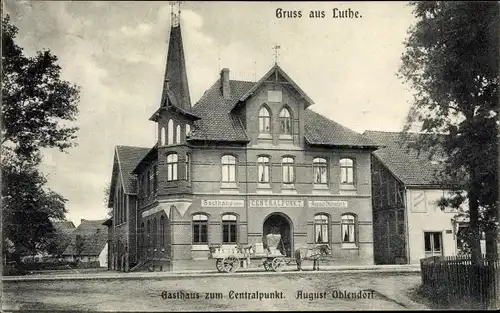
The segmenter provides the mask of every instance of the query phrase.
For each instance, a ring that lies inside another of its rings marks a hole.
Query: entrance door
[[[426,232],[424,233],[425,257],[436,256],[441,256],[443,252],[442,241],[442,233],[440,232]]]
[[[292,241],[291,224],[287,216],[281,213],[273,213],[267,217],[264,221],[263,226],[263,232],[264,238],[269,234],[277,234],[281,235],[281,240],[277,247],[281,252],[284,255],[291,257],[292,251]],[[262,241],[265,242],[265,240]]]

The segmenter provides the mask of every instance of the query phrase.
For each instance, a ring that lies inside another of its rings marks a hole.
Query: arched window
[[[172,153],[167,156],[167,181],[174,181],[178,179],[177,171],[178,165],[178,156],[176,153]]]
[[[340,160],[341,178],[341,184],[345,184],[354,185],[354,161],[348,158],[344,158]]]
[[[157,230],[157,219],[155,218],[153,219],[152,232],[153,232],[152,236],[153,244],[153,248],[157,248],[158,241],[157,240],[158,235]]]
[[[270,117],[270,113],[268,109],[264,106],[262,106],[259,112],[259,117],[258,115],[259,121],[259,133],[269,133],[271,132],[270,125],[271,125],[270,121],[271,121]]]
[[[186,138],[190,136],[191,130],[191,128],[189,124],[186,124],[186,131],[185,129],[186,133]]]
[[[181,143],[181,126],[179,125],[177,125],[176,130],[176,142],[177,144]]]
[[[193,244],[207,244],[208,242],[208,216],[204,214],[195,214],[197,215],[193,215],[192,219],[193,231]]]
[[[281,134],[291,134],[291,125],[292,127],[291,120],[291,116],[289,111],[287,108],[283,108],[280,113],[279,115],[280,133]]]
[[[234,156],[230,155],[224,155],[221,160],[222,176],[222,182],[236,182],[236,159]]]
[[[163,127],[161,128],[160,137],[160,143],[161,145],[165,145],[165,137],[166,139],[165,132],[165,128]]]
[[[168,122],[168,129],[167,134],[168,138],[167,143],[169,145],[173,144],[174,136],[174,125],[173,120],[170,119]]]
[[[283,183],[288,184],[293,183],[294,181],[294,159],[290,157],[283,157],[282,162],[282,175]]]
[[[327,215],[323,214],[317,214],[316,213],[314,222],[315,228],[315,243],[328,243],[329,241],[328,228],[329,220]]]
[[[189,153],[186,154],[185,163],[185,178],[188,183],[192,182],[191,181],[191,154]]]
[[[149,219],[147,222],[147,229],[146,233],[147,239],[147,246],[148,248],[151,247],[152,243],[151,232],[151,224]]]
[[[257,160],[258,168],[258,182],[261,183],[269,183],[270,181],[270,158],[267,156],[259,156]]]
[[[322,158],[314,158],[313,161],[313,174],[314,184],[327,184],[327,163],[326,159]]]
[[[349,214],[343,214],[341,217],[341,237],[342,235],[341,241],[342,243],[351,244],[355,244],[356,242],[356,216],[353,214],[347,213]]]
[[[232,214],[226,214],[222,216],[222,243],[229,243],[233,244],[237,243],[237,219],[236,215]]]
[[[165,229],[165,217],[162,215],[160,219],[160,247],[165,247],[165,238],[166,234]]]

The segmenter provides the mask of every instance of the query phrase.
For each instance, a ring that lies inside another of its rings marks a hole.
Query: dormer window
[[[191,128],[189,124],[186,124],[186,138],[189,137],[191,132]]]
[[[259,133],[263,133],[268,134],[271,132],[270,126],[270,122],[271,118],[270,117],[270,113],[268,109],[264,106],[262,106],[259,112]]]
[[[280,113],[279,116],[280,134],[291,135],[291,116],[289,111],[287,108],[283,108]]]

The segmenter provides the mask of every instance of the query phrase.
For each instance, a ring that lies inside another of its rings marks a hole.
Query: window
[[[168,141],[167,144],[169,145],[173,144],[174,136],[174,128],[173,121],[170,119],[168,122],[168,129],[167,133],[168,137]]]
[[[151,224],[149,220],[147,222],[147,244],[148,248],[151,247],[151,242],[152,244],[151,237]]]
[[[222,181],[225,182],[236,182],[236,159],[234,156],[228,155],[224,155],[221,160],[222,170]]]
[[[181,129],[180,125],[177,125],[176,130],[176,142],[177,144],[181,143]]]
[[[189,137],[191,132],[191,128],[189,124],[186,124],[186,137]]]
[[[425,232],[424,234],[425,256],[426,257],[434,256],[438,256],[442,255],[442,236],[441,232]]]
[[[140,250],[142,250],[144,248],[145,244],[145,227],[144,222],[142,222],[140,228]]]
[[[289,111],[287,108],[283,108],[280,113],[279,115],[280,133],[281,134],[291,134],[291,116]]]
[[[162,247],[162,249],[165,245],[165,217],[162,215],[160,219],[160,247]]]
[[[154,165],[153,170],[153,192],[155,196],[157,194],[158,184],[158,170],[157,165]]]
[[[154,168],[151,168],[149,172],[148,171],[149,175],[149,180],[151,185],[150,194],[148,194],[148,198],[149,197],[155,192],[154,185],[154,180],[155,172]]]
[[[314,226],[315,224],[315,243],[327,243],[329,242],[328,229],[328,216],[324,214],[316,214],[315,217]]]
[[[355,233],[356,225],[356,217],[352,214],[344,214],[341,218],[341,227],[342,237],[341,242],[344,243],[355,244],[356,242],[356,231]]]
[[[163,127],[161,128],[160,137],[160,143],[161,145],[165,145],[165,128]]]
[[[354,161],[351,159],[345,158],[340,160],[341,178],[341,184],[354,184]]]
[[[265,156],[261,156],[257,158],[258,168],[258,182],[261,183],[269,183],[270,181],[270,161],[269,157]]]
[[[173,154],[169,154],[167,157],[167,181],[173,181],[178,179],[177,176],[177,175],[178,155],[174,153]]]
[[[222,242],[225,243],[236,243],[237,241],[237,218],[235,215],[231,214],[226,214],[222,216],[222,237],[223,235]]]
[[[191,179],[191,156],[188,152],[186,155],[185,164],[185,177],[187,182],[190,183]]]
[[[288,184],[293,183],[294,181],[294,159],[290,157],[284,157],[282,160],[282,175],[283,183]]]
[[[271,132],[270,125],[270,115],[269,110],[265,107],[264,106],[260,109],[259,114],[259,132],[262,133],[269,133]]]
[[[192,220],[193,230],[193,243],[196,244],[207,244],[208,242],[208,219],[207,215],[202,214],[198,214],[193,216]]]
[[[147,181],[146,188],[146,197],[149,198],[150,194],[151,187],[150,176],[150,172],[148,172],[150,171],[146,172],[146,177]]]
[[[326,159],[322,158],[317,158],[313,159],[313,168],[314,184],[327,184],[327,163]]]
[[[157,220],[155,217],[153,220],[152,233],[153,231],[152,238],[153,244],[153,248],[157,249]]]

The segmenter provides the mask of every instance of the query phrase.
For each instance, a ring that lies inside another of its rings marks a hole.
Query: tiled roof
[[[231,99],[224,99],[220,89],[220,78],[207,90],[193,108],[193,113],[203,118],[194,122],[195,127],[191,134],[190,139],[202,140],[225,141],[249,141],[248,137],[241,121],[235,116],[230,113],[234,105],[244,93],[250,89],[256,83],[252,82],[231,80],[230,83]]]
[[[443,167],[434,160],[430,159],[430,154],[422,151],[419,152],[415,149],[409,148],[402,136],[402,133],[398,132],[364,131],[365,135],[385,147],[379,149],[373,153],[395,176],[405,184],[413,186],[440,185],[436,178],[435,173]]]
[[[129,194],[136,194],[136,179],[132,172],[138,164],[151,149],[151,148],[128,146],[117,146],[116,149],[117,156],[120,168],[120,171],[124,181],[125,192]]]
[[[356,146],[377,148],[377,144],[363,135],[358,133],[311,110],[305,110],[305,137],[307,142],[311,144],[322,145],[347,146]]]
[[[108,239],[107,226],[103,225],[105,219],[101,220],[82,220],[81,223],[75,230],[72,234],[71,242],[62,255],[77,255],[77,236],[80,236],[82,244],[81,245],[82,249],[81,250],[80,255],[85,256],[96,256],[100,254],[106,243]]]
[[[70,221],[54,221],[52,223],[56,231],[56,232],[63,233],[70,233],[74,231],[75,229],[75,225]]]
[[[224,99],[220,89],[220,80],[217,80],[204,94],[201,99],[197,102],[193,108],[193,112],[202,118],[194,122],[195,128],[191,134],[191,139],[200,140],[227,141],[249,141],[248,137],[241,121],[234,115],[230,113],[232,109],[242,96],[257,83],[254,82],[230,80],[231,99]],[[323,116],[308,109],[305,109],[305,132],[306,140],[311,144],[338,146],[376,147],[376,144],[366,137],[343,126]]]

